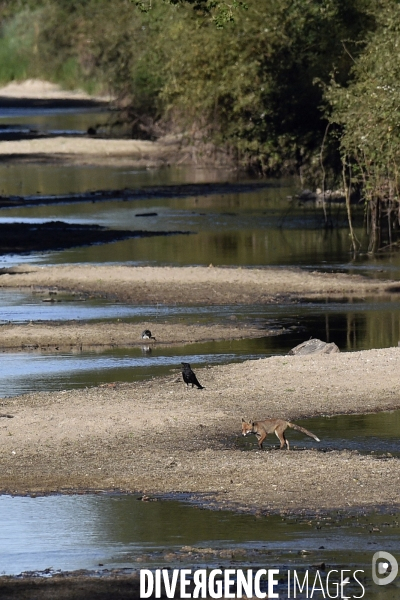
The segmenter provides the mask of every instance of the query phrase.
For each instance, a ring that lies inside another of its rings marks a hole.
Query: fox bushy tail
[[[318,442],[320,442],[320,439],[315,435],[306,429],[298,425],[289,422],[288,425],[291,428],[295,430],[299,431],[308,436],[312,438]]]

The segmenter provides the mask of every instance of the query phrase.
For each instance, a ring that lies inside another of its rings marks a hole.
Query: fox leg
[[[259,449],[262,450],[263,446],[263,442],[267,436],[266,432],[264,431],[261,433],[256,433],[256,435],[258,442]]]
[[[275,429],[275,434],[279,440],[280,442],[280,449],[284,449],[285,445],[289,451],[289,443],[287,439],[286,438],[284,431],[278,428]]]

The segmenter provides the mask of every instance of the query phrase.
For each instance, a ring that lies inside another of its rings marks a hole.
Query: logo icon
[[[381,586],[390,584],[398,576],[398,562],[392,554],[384,551],[379,551],[374,554],[372,560],[372,576],[374,583]]]

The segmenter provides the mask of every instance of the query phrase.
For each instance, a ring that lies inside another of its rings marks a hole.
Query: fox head
[[[243,417],[242,420],[242,435],[245,436],[250,434],[254,432],[253,428],[254,426],[254,422],[252,421],[246,421]]]

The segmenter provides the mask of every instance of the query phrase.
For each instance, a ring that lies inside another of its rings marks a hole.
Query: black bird
[[[204,389],[204,387],[199,383],[195,374],[192,370],[189,363],[186,363],[182,362],[182,374],[184,382],[189,386],[190,383],[192,386],[192,388],[196,385],[198,389]]]
[[[153,336],[152,335],[150,330],[147,329],[143,331],[141,336],[143,340],[144,339],[151,339],[155,340],[156,338]]]

